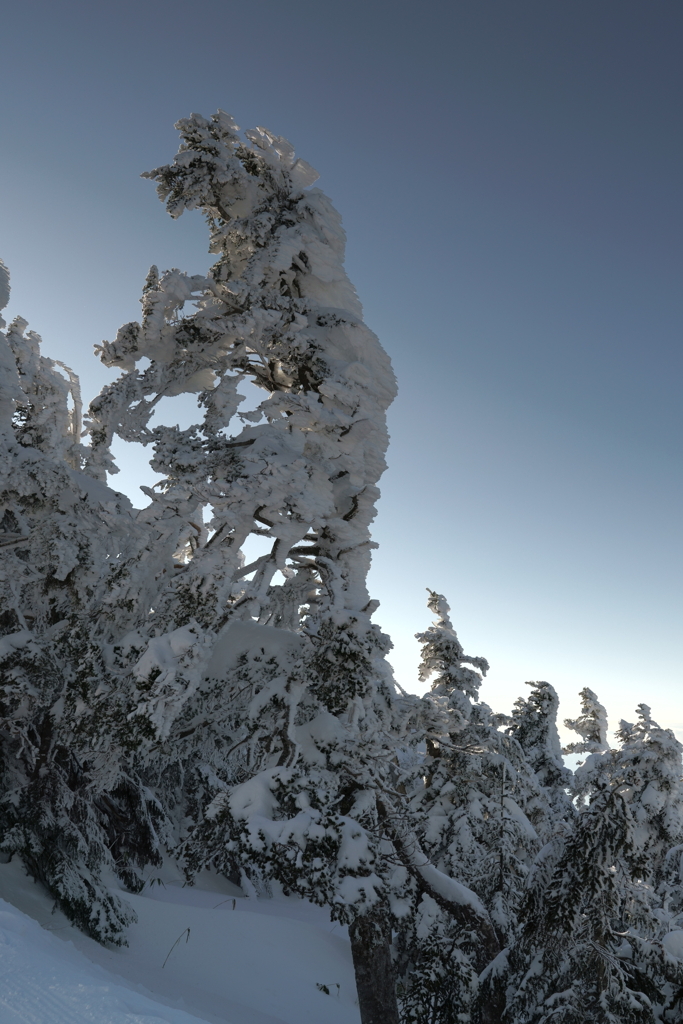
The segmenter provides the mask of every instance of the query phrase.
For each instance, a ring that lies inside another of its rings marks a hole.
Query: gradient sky
[[[321,175],[319,183],[343,215],[349,239],[347,265],[371,325],[392,357],[401,392],[389,415],[392,441],[376,526],[371,589],[382,603],[376,618],[394,639],[393,662],[402,685],[417,690],[415,631],[429,624],[424,587],[446,593],[465,650],[488,658],[493,666],[481,697],[506,712],[529,679],[548,679],[560,691],[562,717],[578,712],[578,689],[590,685],[607,705],[613,726],[645,700],[661,723],[683,732],[681,689],[681,225],[683,66],[683,6],[676,0],[419,0],[235,0],[42,3],[23,0],[3,9],[0,252],[12,272],[11,315],[22,314],[43,337],[45,353],[74,365],[89,399],[111,375],[92,356],[93,345],[139,314],[138,297],[150,263],[201,273],[208,265],[205,230],[198,214],[173,223],[140,172],[169,161],[178,147],[173,122],[189,113],[227,109],[244,128],[260,124],[288,137]],[[127,451],[114,485],[139,498],[140,459]]]

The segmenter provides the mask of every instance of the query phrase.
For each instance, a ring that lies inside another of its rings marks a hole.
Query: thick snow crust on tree
[[[197,115],[178,123],[184,140],[173,164],[150,172],[172,216],[200,207],[209,222],[212,249],[219,257],[207,278],[151,269],[143,295],[143,322],[125,325],[113,343],[103,343],[100,356],[108,365],[121,367],[125,374],[91,405],[92,454],[87,465],[93,474],[113,469],[107,447],[112,434],[154,446],[153,467],[167,478],[146,514],[149,521],[167,518],[170,509],[186,510],[185,523],[197,505],[211,508],[210,543],[186,524],[174,539],[178,550],[189,543],[195,554],[156,611],[159,617],[187,593],[196,601],[200,620],[214,624],[240,588],[242,613],[269,618],[283,614],[268,589],[277,570],[292,572],[291,587],[276,594],[283,606],[307,580],[306,555],[341,563],[345,605],[359,611],[369,603],[364,581],[370,555],[369,527],[387,443],[385,411],[396,391],[388,357],[362,321],[359,301],[343,269],[344,235],[338,214],[319,190],[300,191],[315,178],[286,141],[259,128],[242,140],[232,119],[221,111],[208,122]],[[198,392],[204,420],[188,430],[147,426],[159,399],[185,391]],[[248,574],[239,555],[245,539],[254,532],[273,538],[271,554],[258,560],[252,582],[239,584]],[[255,382],[267,395],[255,411],[239,415],[239,384],[246,379]],[[181,313],[188,301],[197,308],[190,316]],[[145,370],[135,368],[142,359],[151,361]],[[300,549],[306,535],[309,551]]]

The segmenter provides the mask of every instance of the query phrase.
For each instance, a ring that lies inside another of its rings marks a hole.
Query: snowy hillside
[[[297,899],[260,900],[230,895],[239,891],[220,879],[205,874],[199,886],[183,888],[180,876],[144,890],[142,896],[127,896],[138,916],[138,923],[130,926],[128,948],[106,949],[83,935],[59,912],[51,913],[52,903],[42,888],[27,877],[17,861],[0,866],[0,1017],[2,1024],[288,1024],[357,1024],[359,1019],[350,950],[344,928],[330,923],[326,912]]]

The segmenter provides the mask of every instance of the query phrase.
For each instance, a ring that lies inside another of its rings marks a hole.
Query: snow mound
[[[665,935],[662,940],[662,944],[666,952],[680,960],[683,960],[683,930],[673,930]]]

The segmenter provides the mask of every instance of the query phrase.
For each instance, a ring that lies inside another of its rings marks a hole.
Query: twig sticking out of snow
[[[176,940],[169,951],[162,965],[162,969],[165,968],[167,962],[171,954],[176,947],[180,942],[185,935],[186,937],[186,945],[189,941],[190,935],[190,929],[191,928],[187,927]]]

